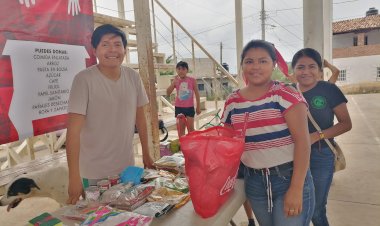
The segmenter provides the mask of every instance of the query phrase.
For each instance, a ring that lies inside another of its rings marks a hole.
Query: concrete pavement
[[[337,140],[345,154],[347,165],[346,169],[335,174],[328,201],[328,214],[331,225],[338,226],[357,226],[361,225],[372,226],[380,226],[380,94],[362,94],[360,95],[347,95],[348,107],[353,124],[352,130],[338,137]]]

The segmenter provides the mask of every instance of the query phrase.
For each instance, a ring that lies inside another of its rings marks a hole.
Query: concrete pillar
[[[303,13],[304,43],[304,47],[308,47],[313,48],[319,51],[324,58],[331,61],[332,45],[332,0],[319,0],[317,1],[303,0]]]
[[[119,18],[123,19],[127,19],[125,17],[125,15],[124,0],[117,0],[118,10],[118,14]]]
[[[320,53],[322,57],[330,62],[332,62],[332,4],[332,0],[319,0],[317,1],[303,0],[303,14],[304,42],[304,47],[308,47],[316,49]]]
[[[326,1],[324,7],[324,16],[323,14],[324,22],[324,51],[323,55],[324,59],[326,59],[330,62],[332,62],[332,38],[333,34],[332,30],[333,12],[333,4],[332,6],[333,0],[324,0]]]

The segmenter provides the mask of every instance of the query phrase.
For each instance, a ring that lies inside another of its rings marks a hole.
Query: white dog
[[[49,197],[57,201],[59,204],[64,205],[68,197],[68,172],[67,163],[66,162],[55,165],[57,166],[48,167],[44,169],[20,175],[13,179],[6,187],[4,196],[0,199],[0,206],[4,206],[8,205],[8,212],[11,208],[15,208],[23,199],[30,197]]]

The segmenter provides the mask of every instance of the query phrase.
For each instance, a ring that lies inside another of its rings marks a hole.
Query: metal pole
[[[93,9],[96,14],[97,12],[97,1],[95,0],[93,0]]]
[[[171,29],[172,37],[173,53],[173,60],[176,65],[177,63],[177,59],[175,51],[175,43],[174,28],[174,22],[172,17],[171,20]]]
[[[242,0],[235,0],[235,12],[236,40],[236,56],[237,62],[236,67],[238,75],[238,84],[239,88],[244,86],[244,81],[242,77],[240,63],[240,57],[243,47],[243,28],[242,9]]]
[[[125,16],[124,1],[125,0],[119,0],[117,1],[118,7],[118,14],[119,18],[123,19],[127,18]]]
[[[266,20],[265,11],[264,0],[261,0],[261,24],[262,36],[262,40],[265,40],[265,18]]]
[[[223,59],[222,53],[223,47],[223,45],[221,41],[220,43],[220,62],[221,66],[223,62],[222,63]]]
[[[151,0],[152,12],[152,18],[153,26],[154,34],[153,32],[154,37],[154,41],[155,45],[154,50],[156,54],[158,51],[157,38],[157,34],[155,20],[154,2],[154,0]]]
[[[193,74],[197,74],[194,72],[196,71],[195,62],[195,55],[194,46],[194,42],[193,41],[191,42],[192,46],[192,58],[193,70]]]

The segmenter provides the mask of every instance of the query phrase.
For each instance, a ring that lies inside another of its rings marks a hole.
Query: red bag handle
[[[176,123],[178,135],[179,138],[180,136],[179,132],[180,130],[180,122],[183,121],[184,121],[188,130],[189,130],[189,125],[187,124],[187,120],[185,115],[181,114],[178,114],[176,118]],[[244,115],[244,126],[242,130],[241,135],[243,137],[245,137],[246,133],[248,117],[249,117],[249,113],[247,111]]]

